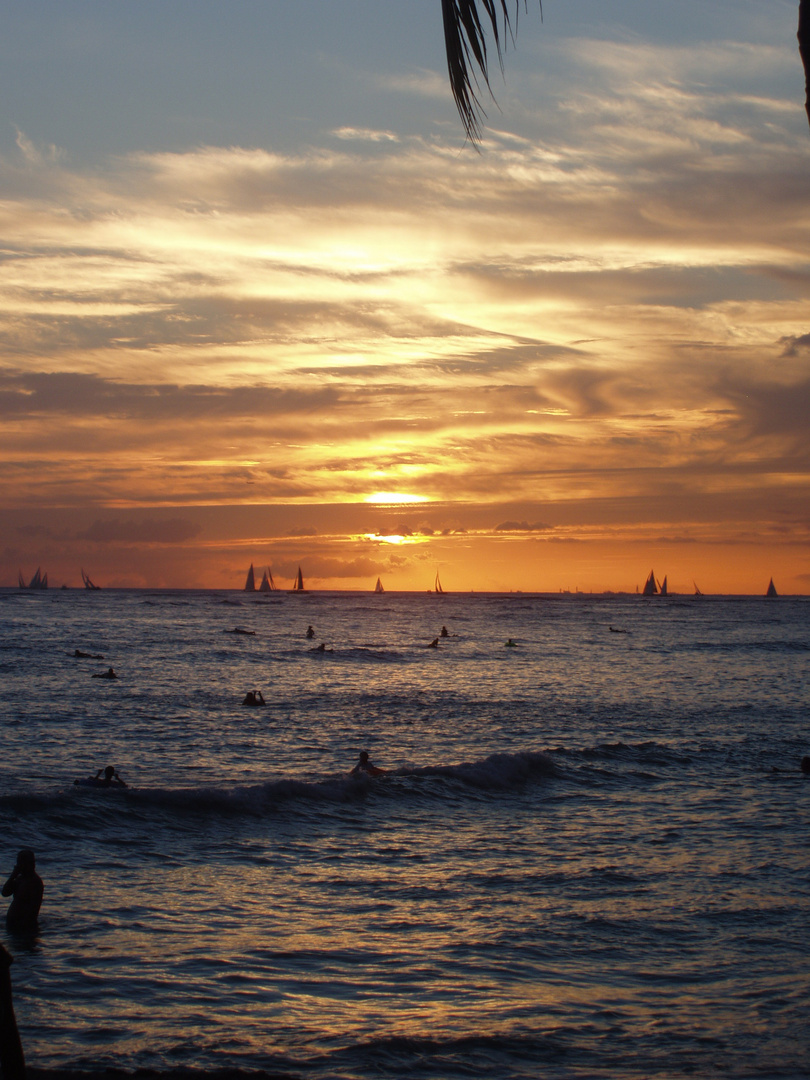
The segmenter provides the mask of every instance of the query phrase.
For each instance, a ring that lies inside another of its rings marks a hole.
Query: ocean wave
[[[672,764],[682,765],[691,762],[691,756],[685,753],[654,741],[631,744],[619,741],[610,743],[607,742],[581,748],[556,747],[552,752],[559,757],[590,762],[599,761],[624,762],[629,764],[658,765],[664,766]]]
[[[0,795],[0,810],[8,813],[69,815],[76,812],[91,815],[95,812],[103,816],[155,809],[180,814],[197,814],[263,816],[285,804],[338,804],[362,801],[373,795],[403,801],[426,794],[441,799],[451,784],[454,793],[466,788],[472,792],[506,792],[524,784],[558,774],[555,764],[546,753],[529,751],[515,754],[494,754],[482,760],[455,764],[400,767],[378,777],[343,775],[339,776],[273,779],[258,783],[209,785],[187,788],[154,787],[98,788],[76,785],[51,793]]]

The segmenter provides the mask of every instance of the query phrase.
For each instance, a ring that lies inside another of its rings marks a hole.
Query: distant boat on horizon
[[[438,569],[437,571],[434,584],[434,592],[437,594],[444,594],[445,591],[442,586],[440,581]]]
[[[260,592],[265,592],[278,591],[275,583],[273,579],[271,569],[265,569],[259,589]]]
[[[47,571],[43,576],[39,566],[36,572],[27,585],[21,571],[18,572],[18,580],[19,588],[23,589],[40,590],[48,588],[48,578]]]
[[[385,591],[382,584],[380,577],[378,577],[376,583],[374,590],[375,593],[382,593]]]
[[[771,577],[766,593],[766,597],[772,598],[779,597],[773,581],[773,578]]]
[[[301,568],[299,564],[297,575],[292,591],[297,592],[301,592],[305,591],[304,583]]]
[[[647,596],[658,595],[658,588],[653,570],[651,569],[650,574],[646,581],[642,591],[642,595]]]
[[[694,590],[694,596],[697,597],[702,597],[703,595],[701,591],[697,585],[693,580]]]
[[[244,587],[244,591],[251,592],[256,591],[255,582],[254,567],[251,562]]]
[[[100,591],[101,587],[95,584],[82,568],[81,573],[83,583],[86,590],[95,591]]]
[[[667,576],[665,575],[663,582],[659,586],[659,595],[663,597],[668,596]]]

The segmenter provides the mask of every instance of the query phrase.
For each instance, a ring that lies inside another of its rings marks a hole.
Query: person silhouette
[[[43,883],[35,868],[36,863],[34,852],[29,849],[19,851],[14,869],[2,888],[2,895],[6,897],[11,896],[12,900],[6,915],[6,925],[9,932],[21,935],[35,934],[38,928],[38,916],[43,898],[44,888]]]
[[[25,1080],[25,1063],[23,1051],[13,1007],[12,989],[9,968],[14,959],[4,946],[0,943],[0,1075],[6,1080]]]
[[[357,776],[364,775],[375,776],[384,774],[386,770],[374,766],[370,761],[368,751],[364,750],[360,753],[358,762],[351,771],[350,776]]]
[[[257,691],[249,691],[242,703],[243,705],[250,706],[265,706],[266,704],[265,700],[261,691],[255,690]]]
[[[113,668],[109,667],[107,671],[103,673],[95,673],[91,676],[94,678],[113,679],[117,679],[118,677]]]
[[[100,786],[116,786],[125,787],[127,786],[118,773],[116,768],[112,766],[107,766],[103,771],[98,769],[94,781]]]

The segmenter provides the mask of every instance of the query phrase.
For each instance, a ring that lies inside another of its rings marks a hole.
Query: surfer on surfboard
[[[371,762],[369,756],[368,751],[364,750],[360,753],[358,762],[351,771],[350,776],[357,776],[364,775],[375,776],[382,775],[387,771],[374,766]]]
[[[105,769],[97,771],[96,775],[83,780],[75,779],[74,784],[78,785],[100,787],[128,787],[121,778],[116,768],[108,765]]]

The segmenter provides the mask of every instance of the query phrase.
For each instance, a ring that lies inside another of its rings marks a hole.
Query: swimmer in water
[[[449,635],[446,626],[443,625],[441,629],[440,636],[441,637],[446,639]]]
[[[351,771],[350,776],[358,776],[362,775],[377,776],[384,774],[386,770],[374,766],[370,761],[368,751],[365,750],[360,753],[358,762]]]
[[[95,673],[91,676],[94,678],[113,679],[117,679],[118,677],[113,668],[111,666],[106,672],[102,673]]]
[[[433,639],[433,641],[429,643],[430,644],[426,647],[433,648],[438,648],[439,644],[439,640],[438,637]]]
[[[116,768],[112,766],[108,766],[103,770],[98,770],[94,779],[95,783],[101,786],[108,786],[127,787],[125,783],[120,777]]]
[[[244,706],[265,706],[266,703],[261,692],[257,690],[255,691],[249,691],[242,703]]]
[[[314,638],[315,634],[313,627],[309,625],[305,635],[308,640]]]
[[[99,769],[95,775],[87,778],[86,780],[75,780],[73,784],[95,787],[115,787],[126,788],[127,786],[120,776],[116,768],[112,766],[108,766],[104,769]]]
[[[17,934],[32,934],[38,930],[38,916],[42,901],[44,890],[42,881],[35,869],[35,856],[33,851],[26,849],[19,852],[14,869],[2,888],[2,896],[12,896],[12,901],[7,912],[6,923],[9,932]]]
[[[517,643],[512,639],[510,638],[505,642],[505,646],[508,647],[517,647]]]

